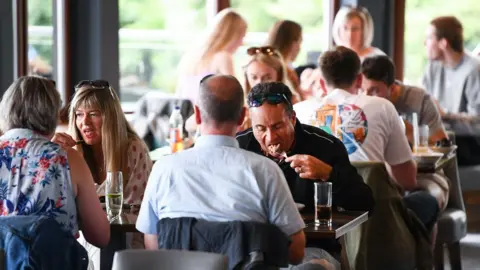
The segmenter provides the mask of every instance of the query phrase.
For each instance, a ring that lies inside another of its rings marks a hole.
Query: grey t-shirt
[[[476,58],[465,53],[463,58],[458,66],[454,68],[445,67],[440,61],[433,61],[429,62],[423,76],[423,84],[425,88],[439,103],[444,110],[451,113],[458,113],[465,112],[471,115],[480,115],[480,61]]]
[[[424,90],[420,88],[412,86],[405,85],[399,81],[394,82],[400,86],[400,94],[397,100],[393,103],[396,109],[400,114],[404,114],[417,113],[418,117],[418,121],[419,125],[428,125],[431,134],[433,134],[439,130],[445,131],[440,114],[431,96]]]

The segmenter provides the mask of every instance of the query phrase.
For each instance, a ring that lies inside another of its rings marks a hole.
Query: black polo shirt
[[[326,163],[332,167],[332,171],[328,181],[332,183],[332,205],[348,210],[371,211],[374,205],[374,201],[371,189],[364,182],[362,178],[357,172],[356,168],[350,163],[347,152],[342,142],[335,137],[318,128],[312,126],[301,124],[297,119],[295,129],[295,143],[288,155],[303,154],[310,155]],[[291,168],[289,163],[284,162],[279,164],[284,174],[287,181],[295,202],[305,204],[304,212],[314,213],[314,180],[300,178],[293,168]],[[251,128],[237,134],[237,139],[241,148],[266,156],[255,138]]]

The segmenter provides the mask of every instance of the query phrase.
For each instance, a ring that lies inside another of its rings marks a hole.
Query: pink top
[[[176,92],[176,96],[183,99],[187,99],[191,101],[195,104],[198,97],[200,80],[206,76],[210,74],[213,74],[215,72],[204,72],[199,75],[183,75],[179,77],[177,84]]]
[[[128,151],[128,169],[130,172],[130,176],[126,185],[123,192],[124,196],[124,203],[132,205],[140,205],[142,201],[149,175],[151,171],[153,164],[149,156],[148,150],[143,142],[138,140],[136,140],[131,142]],[[102,184],[98,185],[97,190],[97,194],[105,194],[105,180]]]

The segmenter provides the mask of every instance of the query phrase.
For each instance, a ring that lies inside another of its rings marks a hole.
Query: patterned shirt
[[[153,164],[150,158],[148,150],[144,143],[139,140],[135,140],[130,143],[128,151],[128,171],[131,173],[124,189],[124,203],[132,205],[140,205],[142,201],[147,183]],[[101,195],[105,195],[105,189],[106,181],[105,181],[97,187],[97,194]]]
[[[64,229],[74,235],[78,235],[77,213],[75,199],[66,152],[58,145],[49,141],[46,137],[27,129],[12,129],[0,137],[0,216],[25,215],[42,215],[55,218]]]

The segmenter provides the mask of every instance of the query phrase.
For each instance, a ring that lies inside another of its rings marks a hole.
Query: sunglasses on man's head
[[[281,94],[273,93],[271,94],[267,94],[253,95],[248,98],[248,106],[251,107],[259,107],[265,102],[274,105],[282,103],[286,103],[289,108],[293,106],[292,105],[291,103],[284,94]]]
[[[278,52],[273,47],[269,46],[265,46],[263,47],[252,47],[247,49],[247,54],[251,56],[259,54],[263,54],[271,56],[272,55],[278,56]]]
[[[86,86],[93,89],[109,89],[110,87],[108,81],[104,80],[81,80],[75,87],[75,91],[76,91],[81,88]]]

